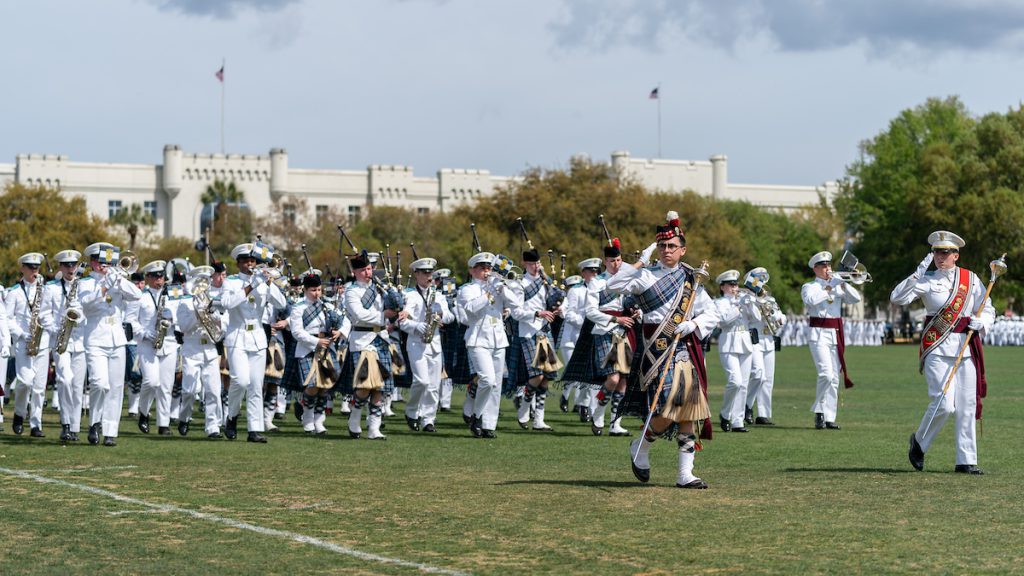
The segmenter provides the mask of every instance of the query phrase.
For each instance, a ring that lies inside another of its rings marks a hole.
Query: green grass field
[[[297,574],[413,574],[432,569],[477,574],[1011,573],[1024,571],[1024,402],[1020,375],[1021,349],[987,349],[990,388],[979,451],[984,477],[953,474],[952,436],[948,426],[927,456],[925,472],[915,472],[906,460],[907,440],[926,407],[925,383],[916,371],[915,347],[848,348],[848,362],[857,387],[841,393],[840,431],[813,430],[814,371],[806,349],[784,349],[778,359],[774,428],[756,427],[749,435],[717,433],[697,459],[696,472],[711,484],[708,491],[675,489],[677,451],[674,442],[659,441],[652,449],[652,481],[646,486],[635,481],[628,465],[628,438],[593,437],[574,415],[548,410],[554,434],[520,431],[509,402],[504,407],[496,441],[471,439],[457,410],[442,417],[435,436],[409,432],[400,416],[387,420],[387,442],[342,439],[345,423],[338,416],[328,417],[329,438],[307,438],[290,414],[268,445],[206,440],[199,427],[188,438],[145,436],[126,420],[116,449],[86,444],[60,447],[55,414],[47,410],[48,435],[42,440],[11,434],[9,419],[0,438],[0,521],[5,539],[0,554],[0,574]],[[719,408],[724,378],[714,352],[709,356],[713,412]]]

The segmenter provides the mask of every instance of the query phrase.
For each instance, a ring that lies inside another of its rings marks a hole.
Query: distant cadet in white
[[[305,432],[320,435],[327,434],[325,408],[339,370],[332,346],[341,337],[343,319],[332,306],[328,306],[322,297],[322,280],[318,270],[302,277],[303,298],[292,305],[287,322],[290,331],[296,342],[293,358],[297,361],[297,377],[302,386],[301,400],[303,407],[301,421]]]
[[[762,316],[759,321],[751,323],[750,328],[759,334],[759,342],[754,344],[751,372],[746,395],[746,406],[744,420],[746,424],[774,425],[772,418],[772,397],[774,382],[776,351],[776,342],[786,322],[786,316],[782,314],[774,298],[770,294],[765,286],[770,277],[766,269],[760,266],[747,272],[743,287],[751,291],[754,295]],[[757,406],[757,417],[753,416],[755,402]]]
[[[754,297],[747,291],[740,291],[738,283],[740,273],[736,270],[727,270],[716,277],[716,282],[719,286],[720,296],[715,301],[719,321],[720,335],[718,341],[720,361],[726,376],[722,407],[719,414],[721,429],[726,432],[747,432],[744,420],[747,388],[751,375],[752,360],[754,349],[750,329],[752,325],[761,322],[762,317],[754,301]]]
[[[0,431],[3,431],[4,414],[4,410],[3,406],[7,399],[6,394],[6,385],[8,364],[11,354],[11,341],[6,308],[6,290],[0,284]]]
[[[201,389],[205,417],[204,422],[205,432],[210,439],[222,439],[223,410],[221,398],[222,390],[217,343],[223,339],[227,319],[212,301],[210,294],[210,281],[214,274],[214,268],[210,266],[198,266],[189,271],[188,295],[180,302],[176,310],[177,324],[184,337],[180,349],[183,364],[182,379],[182,402],[179,413],[178,430],[181,435],[187,435],[191,425],[195,394]]]
[[[932,250],[920,263],[917,270],[895,288],[890,297],[892,303],[904,306],[919,298],[923,301],[927,314],[921,341],[919,370],[925,374],[930,401],[917,431],[910,436],[909,460],[915,469],[923,471],[925,455],[950,415],[954,415],[955,473],[983,474],[978,465],[975,419],[981,417],[981,400],[986,394],[986,387],[981,339],[994,322],[995,312],[982,280],[972,272],[956,265],[960,250],[966,243],[960,236],[948,231],[935,231],[927,238]],[[949,390],[942,394],[961,349],[963,357]],[[968,331],[973,331],[968,346],[964,346]],[[980,314],[974,315],[985,297]],[[937,270],[927,271],[933,261]]]
[[[472,414],[470,418],[470,430],[475,437],[495,439],[501,398],[502,376],[505,365],[505,355],[509,342],[504,327],[502,312],[508,305],[505,282],[491,274],[495,254],[481,251],[467,260],[472,280],[460,288],[457,301],[466,325],[465,341],[472,369],[477,376],[477,382]]]
[[[90,444],[97,444],[102,433],[104,446],[115,446],[123,404],[126,350],[127,340],[123,326],[126,303],[141,298],[141,290],[126,277],[136,265],[121,261],[120,249],[108,243],[93,243],[85,249],[85,256],[89,258],[91,273],[80,281],[79,297],[86,319],[84,339],[86,349],[90,397],[90,424],[88,439]]]
[[[455,293],[445,287],[454,286],[454,279],[448,280],[451,276],[451,269],[443,268],[434,271],[432,275],[435,288],[440,292],[440,296],[444,298],[454,318],[455,310]],[[439,410],[443,412],[450,411],[454,384],[452,379],[446,368],[447,360],[445,360],[445,365],[442,366],[442,375],[439,393]],[[455,330],[456,318],[449,329],[441,329],[443,359],[448,358],[452,353],[447,350],[449,340],[448,331]]]
[[[586,290],[583,277],[579,275],[573,275],[565,280],[565,286],[566,294],[560,308],[563,321],[558,340],[558,348],[564,364],[567,366],[573,354],[585,318]],[[562,412],[568,412],[570,394],[580,387],[590,388],[590,384],[565,379],[563,373],[561,382],[562,386],[562,393],[559,402],[559,407]]]
[[[85,319],[78,296],[79,276],[85,265],[80,263],[81,253],[75,250],[64,250],[54,256],[60,270],[57,278],[47,284],[44,303],[53,319],[51,338],[57,392],[60,399],[61,442],[78,441],[78,435],[80,431],[86,371],[86,360],[83,336]]]
[[[137,419],[139,411],[139,397],[141,392],[142,376],[137,346],[143,331],[138,319],[141,299],[126,302],[123,322],[123,326],[127,340],[126,351],[125,382],[128,400],[128,416],[133,419]],[[137,286],[141,292],[145,287],[145,276],[140,272],[134,272],[129,277],[131,282]]]
[[[844,356],[845,340],[842,316],[842,304],[855,304],[862,300],[861,294],[851,285],[833,273],[831,266],[832,254],[825,251],[813,255],[807,264],[815,273],[815,279],[803,285],[801,295],[809,317],[807,341],[817,372],[816,398],[810,409],[815,415],[815,429],[837,429],[841,427],[835,422],[837,413],[840,375],[842,371],[846,388],[851,388],[853,383],[848,374]]]
[[[137,348],[143,378],[139,406],[138,429],[147,435],[150,431],[150,409],[155,400],[159,435],[170,435],[171,399],[179,348],[174,336],[175,324],[175,312],[179,299],[172,299],[167,290],[165,274],[167,261],[157,260],[144,265],[141,270],[145,277],[146,286],[140,299],[139,324],[142,330]]]
[[[410,265],[416,285],[406,290],[404,310],[407,316],[399,325],[400,329],[408,335],[406,346],[409,365],[412,371],[412,380],[405,408],[405,418],[410,429],[431,433],[435,432],[435,423],[440,397],[441,374],[443,366],[442,339],[439,332],[441,325],[450,324],[455,318],[443,293],[433,283],[432,274],[437,262],[432,258],[419,258]]]
[[[44,437],[42,426],[42,412],[49,365],[50,332],[52,328],[53,315],[44,305],[44,278],[39,272],[44,256],[35,252],[22,255],[18,260],[23,278],[7,291],[6,310],[15,356],[16,379],[13,384],[15,403],[12,431],[20,435],[23,431],[24,421],[28,418],[32,437]]]
[[[233,441],[237,434],[237,420],[241,410],[242,397],[246,397],[247,429],[247,442],[266,443],[263,395],[263,383],[266,367],[267,338],[262,325],[262,320],[266,306],[284,307],[287,303],[284,295],[272,282],[271,276],[256,268],[257,255],[264,256],[261,246],[248,243],[235,246],[231,253],[237,264],[239,272],[225,279],[221,302],[228,315],[228,322],[224,342],[231,380],[228,396],[228,410],[226,415],[225,436]]]

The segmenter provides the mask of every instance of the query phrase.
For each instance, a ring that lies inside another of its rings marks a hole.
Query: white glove
[[[415,331],[418,335],[422,336],[426,334],[427,327],[427,323],[423,322],[424,323],[417,323],[415,327]]]
[[[640,256],[640,261],[646,264],[650,259],[654,252],[657,248],[657,243],[652,243],[646,248],[642,252]]]
[[[972,316],[968,325],[968,329],[976,331],[981,331],[985,326],[983,321],[980,317]]]
[[[933,260],[934,257],[932,252],[929,252],[926,256],[920,263],[916,271],[915,276],[919,277],[926,273]]]
[[[166,320],[173,320],[173,316],[171,310],[164,308],[161,313],[161,317]]]
[[[0,357],[6,358],[10,357],[10,346],[6,344],[4,344],[0,349]]]
[[[695,331],[698,328],[695,322],[691,320],[687,320],[677,325],[675,332],[675,334],[684,337]]]

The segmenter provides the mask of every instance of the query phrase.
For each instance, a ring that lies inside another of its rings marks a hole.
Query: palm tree
[[[109,220],[110,224],[123,226],[130,237],[129,250],[134,251],[137,237],[141,226],[152,226],[156,224],[156,219],[150,212],[145,210],[139,203],[134,203],[115,213]]]
[[[236,206],[244,202],[244,193],[238,189],[233,181],[227,182],[217,179],[205,189],[200,201],[204,204],[211,204],[215,205],[213,222],[218,219],[222,212],[224,207],[229,205]]]

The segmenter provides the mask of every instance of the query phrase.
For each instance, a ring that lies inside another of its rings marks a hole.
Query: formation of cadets
[[[5,291],[0,313],[0,374],[14,362],[12,432],[43,438],[43,411],[48,369],[53,363],[63,442],[77,442],[84,428],[89,443],[116,446],[127,389],[128,413],[143,433],[165,435],[189,435],[198,401],[206,437],[236,439],[244,399],[246,440],[262,444],[289,402],[309,435],[327,435],[326,416],[331,410],[343,414],[349,437],[382,440],[392,401],[406,389],[404,417],[410,430],[433,434],[438,411],[450,411],[454,387],[466,389],[462,415],[471,435],[484,439],[496,438],[502,396],[512,398],[518,426],[542,433],[552,429],[545,419],[550,385],[560,380],[559,409],[574,409],[595,435],[634,436],[623,424],[624,416],[639,416],[643,425],[629,446],[632,472],[643,483],[651,477],[649,450],[660,437],[676,441],[679,458],[677,487],[703,489],[708,484],[694,473],[696,455],[714,427],[704,355],[714,334],[726,380],[717,423],[722,432],[748,432],[752,425],[773,426],[772,403],[776,353],[792,322],[779,308],[767,287],[770,277],[766,268],[722,271],[711,284],[707,263],[696,269],[685,263],[686,239],[675,212],[671,212],[633,264],[624,262],[621,244],[604,228],[603,255],[578,262],[578,275],[556,277],[553,253],[548,251],[549,272],[519,219],[525,248],[519,269],[509,257],[483,250],[473,228],[475,253],[467,262],[470,277],[462,285],[433,258],[414,256],[408,286],[403,286],[400,258],[392,268],[389,255],[358,250],[340,226],[351,276],[345,282],[313,267],[295,275],[263,240],[237,245],[230,254],[235,270],[214,258],[210,266],[193,266],[184,259],[139,263],[131,253],[104,242],[56,253],[57,273],[47,282],[40,271],[47,257],[34,251],[19,258],[22,279]],[[983,369],[953,361],[968,338],[975,359],[980,359],[980,339],[993,325],[993,312],[980,278],[953,265],[964,240],[944,230],[929,237],[933,250],[915,273],[892,292],[894,304],[923,298],[930,317],[921,355],[931,400],[919,430],[911,436],[909,458],[921,470],[925,453],[949,414],[956,418],[957,471],[978,473],[973,420],[984,393]],[[804,332],[818,375],[812,412],[815,429],[836,429],[840,380],[849,388],[841,305],[860,302],[856,273],[833,274],[831,253],[819,252],[807,264],[816,277],[801,288],[808,315]],[[957,375],[955,391],[947,394],[941,383]],[[938,269],[928,272],[934,254]]]

